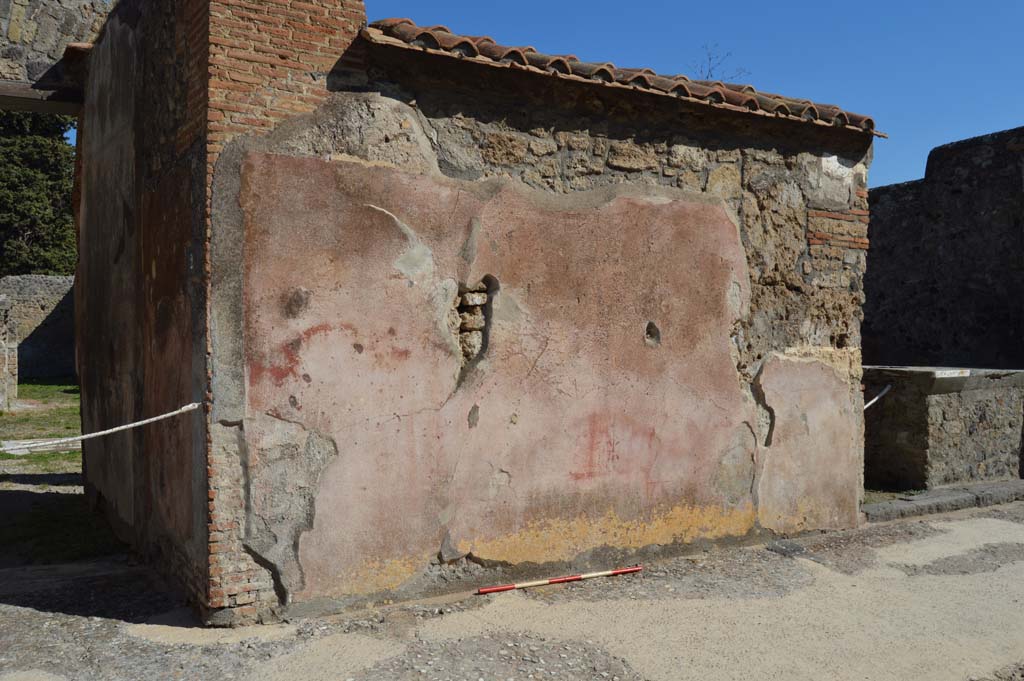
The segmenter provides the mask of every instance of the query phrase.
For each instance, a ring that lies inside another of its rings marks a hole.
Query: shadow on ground
[[[100,516],[89,509],[84,494],[42,491],[31,489],[0,489],[0,574],[0,603],[43,611],[137,622],[181,605],[181,600],[143,566],[138,564]],[[80,485],[78,474],[20,474],[5,477],[5,481],[36,485]]]
[[[4,474],[0,475],[0,482],[7,482],[19,485],[30,485],[35,486],[58,487],[65,486],[72,487],[82,485],[81,475],[76,473],[28,473],[24,474]],[[2,502],[0,502],[0,509],[2,509]]]

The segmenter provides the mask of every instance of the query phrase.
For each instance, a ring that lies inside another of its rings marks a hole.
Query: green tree
[[[74,124],[72,117],[36,113],[0,111],[0,276],[16,274],[73,274],[76,262],[76,240],[71,201],[74,170],[74,150],[64,137]]]

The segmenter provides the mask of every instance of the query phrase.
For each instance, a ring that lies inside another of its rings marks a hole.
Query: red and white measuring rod
[[[644,570],[642,566],[638,565],[632,567],[584,574],[561,577],[550,579],[482,588],[478,589],[477,595],[483,595],[527,588],[580,581],[594,578],[638,573]]]

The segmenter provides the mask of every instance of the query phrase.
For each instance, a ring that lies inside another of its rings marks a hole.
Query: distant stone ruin
[[[17,348],[17,375],[20,379],[61,378],[75,375],[73,276],[24,275],[3,277],[0,281],[0,295],[6,296],[9,303],[10,338]]]

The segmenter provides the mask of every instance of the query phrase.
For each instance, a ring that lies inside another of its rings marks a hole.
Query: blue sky
[[[573,53],[585,60],[610,61],[620,66],[649,67],[664,74],[690,73],[706,42],[733,54],[728,66],[749,71],[744,80],[762,90],[839,105],[848,110],[871,115],[890,139],[877,141],[870,179],[872,187],[922,177],[929,149],[947,142],[1024,125],[1024,3],[1020,0],[915,0],[819,2],[733,0],[729,3],[649,0],[569,2],[526,0],[499,3],[480,0],[365,0],[370,20],[406,15],[421,24],[445,24],[458,33],[490,35],[505,45],[529,44],[544,52]]]

